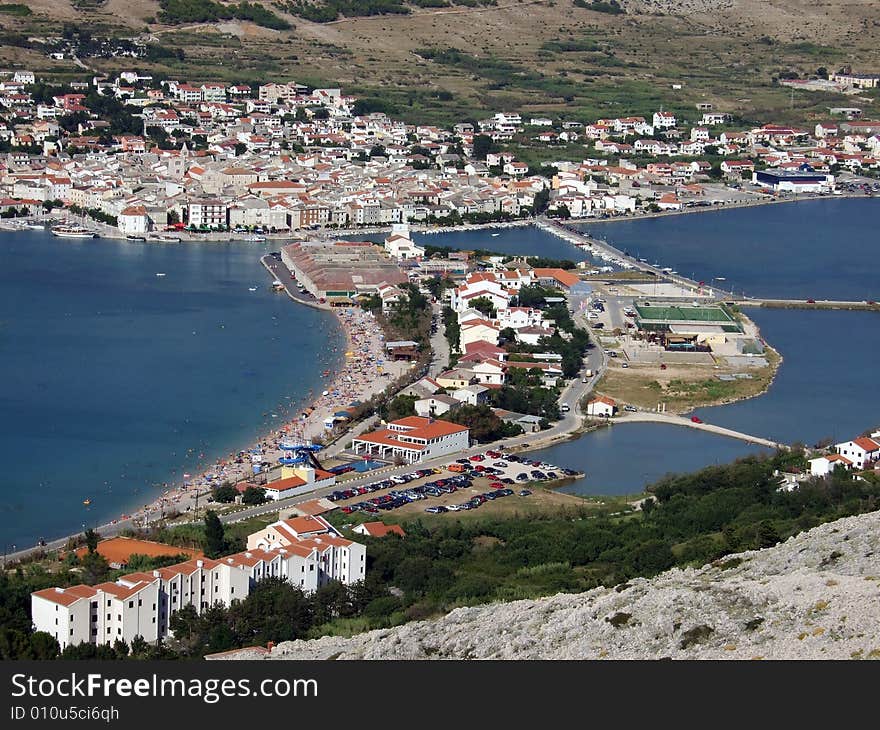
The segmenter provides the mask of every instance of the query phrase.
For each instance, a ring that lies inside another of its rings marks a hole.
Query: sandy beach
[[[184,512],[195,504],[197,492],[202,505],[206,500],[206,496],[213,488],[226,482],[237,483],[254,477],[252,459],[276,464],[284,453],[280,446],[282,441],[305,441],[326,437],[329,433],[324,424],[325,420],[356,402],[364,402],[383,390],[410,367],[411,363],[386,361],[384,350],[385,338],[381,328],[371,313],[356,307],[333,310],[346,336],[346,350],[341,354],[341,364],[334,370],[324,370],[326,384],[321,392],[307,394],[296,417],[284,422],[238,453],[231,453],[196,474],[184,474],[182,482],[166,489],[159,498],[130,514],[124,514],[111,524],[129,519],[142,526],[159,519],[166,513],[172,511]]]

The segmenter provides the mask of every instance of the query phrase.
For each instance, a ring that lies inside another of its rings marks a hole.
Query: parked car
[[[631,405],[625,405],[623,410],[630,412],[637,412],[637,408]]]
[[[702,419],[695,415],[691,417],[691,421],[698,424],[703,423]]]
[[[425,509],[425,512],[435,514],[449,512],[448,508],[444,506],[432,506]]]
[[[523,489],[518,492],[519,496],[523,497],[531,495],[532,494],[531,490]]]

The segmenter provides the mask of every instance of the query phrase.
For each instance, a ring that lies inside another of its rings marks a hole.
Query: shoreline
[[[556,218],[550,219],[570,225],[610,224],[625,221],[635,221],[687,215],[699,213],[712,213],[780,204],[842,199],[873,199],[878,196],[844,192],[839,195],[814,195],[799,197],[776,198],[772,197],[745,202],[736,202],[718,205],[689,207],[676,211],[665,211],[607,216],[560,219]],[[314,230],[296,229],[284,232],[259,234],[266,240],[253,242],[269,244],[282,241],[307,240],[311,237],[351,237],[361,235],[373,235],[387,233],[391,224],[386,225],[336,229],[322,228]],[[450,226],[420,224],[416,222],[410,222],[411,232],[426,235],[456,233],[535,226],[538,222],[538,215],[522,219],[484,223],[468,223]],[[177,243],[207,243],[252,242],[243,237],[253,234],[216,231],[195,234],[185,231],[154,231],[153,234],[178,236],[181,240],[177,242],[148,239],[137,243],[165,245]],[[94,228],[99,238],[121,241],[127,240],[125,235],[109,225],[90,219],[85,222]],[[12,233],[31,230],[27,228],[15,226],[14,221],[28,221],[35,217],[27,216],[0,223],[0,232]],[[69,216],[59,215],[61,208],[42,218],[48,224],[54,224]]]
[[[355,307],[350,310],[332,310],[343,337],[338,347],[343,349],[328,381],[321,386],[323,390],[314,394],[311,390],[290,406],[298,415],[262,432],[247,446],[217,457],[207,465],[174,480],[163,483],[164,492],[138,509],[126,510],[117,518],[92,527],[104,538],[117,535],[128,529],[141,529],[160,522],[166,512],[177,511],[182,515],[198,501],[205,502],[212,489],[228,481],[235,484],[255,477],[249,457],[252,451],[260,451],[263,460],[277,467],[277,459],[285,453],[278,446],[283,439],[306,440],[324,436],[323,420],[355,401],[365,401],[386,387],[387,383],[368,367],[370,363],[386,373],[385,365],[396,365],[384,359],[384,334],[370,313]],[[63,548],[67,542],[80,536],[82,532],[75,532],[45,541],[46,545],[37,544],[7,556],[8,561],[20,559],[40,550],[49,551]],[[235,460],[243,453],[241,463]]]
[[[131,517],[143,513],[146,518],[160,515],[164,507],[183,508],[194,503],[196,499],[208,493],[210,489],[209,484],[197,485],[190,483],[189,489],[176,485],[167,490],[149,505],[150,509],[133,513]],[[782,354],[768,345],[778,356],[778,361],[765,388],[760,392],[730,401],[707,404],[699,407],[711,407],[731,404],[739,401],[758,397],[765,394],[772,387],[783,361]],[[305,424],[298,424],[299,419],[294,419],[283,424],[282,429],[274,429],[262,435],[252,447],[241,450],[246,453],[252,448],[261,447],[271,442],[273,438],[281,439],[278,435],[283,428]],[[119,519],[97,526],[98,531],[109,529],[116,533],[127,527],[137,527],[131,520]],[[352,351],[353,342],[351,332],[344,324],[341,315],[342,310],[333,310],[345,336],[346,352]],[[654,214],[656,218],[688,212],[714,212],[731,208],[726,206],[719,208],[695,209],[673,213]],[[297,405],[298,410],[305,410],[310,404],[314,409],[311,415],[316,415],[318,410],[314,405],[321,397],[314,398],[311,402],[306,395]],[[222,458],[218,458],[215,463],[202,471],[197,478],[203,479],[219,466],[230,466]],[[338,379],[344,373],[346,362],[343,354],[342,367],[327,385],[327,389],[333,391],[338,384]],[[593,430],[581,427],[564,436],[562,440],[577,439]],[[555,437],[548,443],[529,444],[517,450],[528,451],[547,447],[555,441]],[[73,537],[78,537],[79,532],[49,541],[51,545],[66,541]],[[475,224],[464,229],[469,230],[497,227],[497,224]],[[605,220],[601,222],[615,222],[621,220],[636,220],[643,216],[631,217],[627,216]],[[535,225],[533,220],[517,221],[509,227]],[[820,198],[768,201],[766,202],[801,202]],[[19,552],[19,554],[26,554],[40,549],[40,545]],[[238,471],[244,471],[251,463],[244,461]],[[852,198],[869,197],[853,195],[849,196],[834,196]],[[244,472],[243,477],[252,476],[249,472]],[[315,426],[316,417],[309,426]],[[47,550],[56,548],[45,546]],[[362,401],[367,398],[354,398]],[[205,486],[205,491],[200,490]]]

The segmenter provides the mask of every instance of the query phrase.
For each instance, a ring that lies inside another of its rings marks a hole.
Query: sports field
[[[635,308],[641,321],[680,322],[730,323],[734,321],[721,307],[703,306],[679,306],[675,305],[663,306],[650,306],[635,304]]]

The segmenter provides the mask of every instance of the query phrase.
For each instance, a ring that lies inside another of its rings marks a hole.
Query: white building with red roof
[[[850,441],[837,444],[835,446],[836,452],[850,460],[855,468],[859,469],[868,468],[869,464],[880,459],[880,441],[867,437],[861,437]]]
[[[598,396],[588,402],[586,411],[588,416],[605,417],[611,418],[615,413],[617,406],[616,402],[612,399],[604,396]]]
[[[199,614],[216,605],[229,606],[236,600],[245,600],[256,583],[267,578],[280,578],[309,593],[334,580],[350,585],[365,579],[366,551],[363,545],[341,537],[322,517],[308,515],[282,520],[248,537],[248,550],[217,559],[195,559],[150,571],[128,574],[115,581],[91,586],[83,585],[47,588],[31,594],[32,619],[35,630],[47,632],[58,641],[61,648],[82,643],[111,644],[119,640],[129,643],[138,635],[151,644],[171,635],[170,622],[173,614],[191,605]]]
[[[826,476],[832,472],[839,466],[841,466],[848,470],[852,468],[852,462],[845,457],[838,454],[832,454],[820,457],[809,460],[811,475],[821,477]]]
[[[441,456],[457,453],[469,447],[469,431],[468,427],[440,420],[416,416],[412,416],[389,422],[384,428],[364,434],[352,440],[352,451],[356,454],[367,454],[390,460],[401,458],[407,463],[415,463]]]

